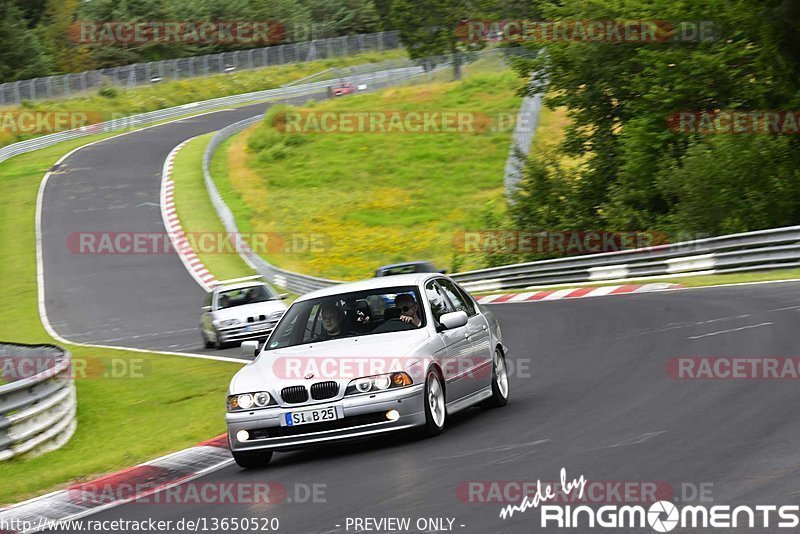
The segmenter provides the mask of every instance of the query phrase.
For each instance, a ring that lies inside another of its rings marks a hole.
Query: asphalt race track
[[[54,330],[68,341],[176,352],[215,353],[238,356],[239,350],[208,351],[203,348],[198,326],[205,291],[190,277],[177,254],[79,254],[67,247],[70,236],[78,232],[106,232],[165,233],[159,201],[163,165],[170,151],[184,140],[213,131],[264,112],[268,105],[260,104],[195,117],[135,132],[84,148],[67,158],[52,175],[44,192],[42,216],[43,263],[48,317]]]
[[[471,481],[556,481],[563,466],[569,477],[585,476],[589,481],[666,482],[678,500],[687,488],[706,487],[715,504],[798,504],[797,470],[800,465],[800,393],[794,380],[676,380],[667,373],[668,362],[675,357],[731,356],[755,358],[797,356],[800,301],[800,283],[779,283],[492,306],[503,328],[513,364],[510,405],[492,412],[472,409],[450,419],[445,434],[425,441],[406,435],[275,455],[269,469],[246,472],[231,464],[194,482],[275,482],[287,487],[289,502],[266,505],[130,503],[95,514],[90,519],[279,518],[282,533],[344,533],[347,517],[454,517],[453,531],[478,534],[538,531],[539,510],[531,510],[500,520],[501,503],[470,502],[464,487]],[[69,236],[76,232],[165,232],[158,203],[162,168],[168,153],[183,140],[215,130],[263,111],[266,103],[187,119],[102,142],[73,154],[54,172],[44,194],[42,230],[47,312],[53,329],[69,341],[167,351],[203,352],[197,325],[204,292],[191,277],[176,255],[79,255],[66,248]],[[316,484],[324,493],[316,502],[298,502],[298,494]],[[235,348],[222,353],[239,356]]]
[[[324,502],[287,502],[271,505],[128,504],[93,515],[92,520],[278,517],[282,533],[344,533],[347,517],[455,517],[454,531],[478,534],[547,531],[538,527],[539,511],[534,509],[501,521],[499,503],[466,502],[459,488],[470,481],[555,481],[562,466],[570,477],[582,475],[593,481],[668,482],[678,500],[685,488],[706,486],[714,504],[797,504],[800,427],[800,392],[793,380],[675,380],[666,371],[670,358],[693,356],[788,356],[797,355],[800,283],[778,283],[533,303],[505,304],[492,307],[501,322],[514,364],[531,361],[530,377],[514,371],[511,380],[511,402],[504,408],[487,411],[471,409],[450,419],[445,434],[427,441],[405,436],[289,453],[276,453],[268,469],[244,472],[232,464],[194,482],[276,482],[286,487],[290,501],[297,485],[324,484]],[[578,529],[572,532],[601,532],[614,529]]]
[[[198,116],[137,131],[83,148],[64,160],[52,174],[44,192],[42,204],[42,242],[46,305],[50,325],[61,337],[73,342],[174,352],[200,353],[240,357],[239,349],[231,348],[221,351],[204,349],[199,330],[200,309],[206,292],[190,277],[177,254],[77,254],[68,245],[78,232],[100,232],[165,233],[159,202],[163,165],[170,151],[184,140],[214,131],[264,112],[269,104],[262,103]],[[280,100],[295,104],[327,98],[327,91]],[[374,83],[369,90],[381,88],[385,83]]]

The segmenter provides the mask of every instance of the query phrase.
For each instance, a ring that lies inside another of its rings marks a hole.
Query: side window
[[[215,293],[211,292],[206,295],[203,306],[206,307],[207,305],[209,308],[212,304],[212,299],[214,294]]]
[[[450,280],[440,278],[439,283],[445,293],[454,307],[456,311],[463,311],[469,316],[475,315],[475,311],[474,307],[469,299],[464,297],[462,293],[455,286]]]
[[[448,302],[443,291],[435,281],[430,281],[425,287],[426,297],[428,298],[435,320],[438,322],[441,315],[448,313],[453,311]]]
[[[319,316],[320,314],[320,304],[314,304],[309,313],[305,330],[303,334],[303,343],[308,343],[317,338],[321,335],[322,327],[322,323]]]

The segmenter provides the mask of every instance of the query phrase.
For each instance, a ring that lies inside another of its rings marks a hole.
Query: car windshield
[[[228,290],[219,292],[217,309],[225,309],[243,305],[264,302],[277,299],[277,296],[271,289],[264,285],[258,285],[249,287]]]
[[[383,288],[324,297],[294,303],[289,309],[270,337],[265,350],[271,350],[303,344],[324,342],[328,340],[418,329],[425,327],[425,313],[421,303],[419,291],[415,286],[403,287]]]

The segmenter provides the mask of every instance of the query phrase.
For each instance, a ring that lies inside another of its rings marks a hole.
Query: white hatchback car
[[[414,273],[338,285],[301,296],[292,304],[254,361],[240,370],[233,378],[228,391],[226,419],[229,445],[236,463],[245,468],[264,466],[270,461],[273,451],[294,449],[333,440],[366,438],[393,431],[419,427],[432,436],[442,431],[449,415],[474,405],[504,406],[508,399],[509,383],[505,360],[508,352],[494,314],[480,307],[470,295],[451,279],[438,273]],[[244,342],[241,349],[251,357],[258,348],[257,342]]]
[[[203,306],[200,327],[205,348],[223,348],[229,344],[237,344],[247,340],[265,341],[287,309],[284,294],[279,295],[269,285],[257,280],[262,276],[253,276],[244,278],[222,281],[209,293]]]

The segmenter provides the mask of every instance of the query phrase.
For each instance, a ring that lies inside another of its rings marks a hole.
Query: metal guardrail
[[[233,214],[221,196],[211,176],[210,167],[213,156],[221,144],[228,139],[262,120],[263,116],[259,115],[231,125],[217,132],[207,146],[203,156],[203,170],[206,187],[212,203],[227,232],[231,236],[240,255],[252,269],[262,275],[270,282],[276,285],[301,294],[340,283],[336,281],[304,275],[280,269],[270,264],[251,249],[241,236]]]
[[[325,80],[312,83],[228,96],[131,116],[63,132],[59,132],[16,143],[0,148],[0,163],[12,157],[44,148],[66,141],[95,134],[136,128],[180,117],[232,106],[310,94],[326,89],[331,82]],[[382,70],[377,73],[367,73],[360,76],[368,80],[372,79],[377,75],[389,76],[400,75],[407,75],[412,72],[419,72],[421,67],[407,66],[386,70]],[[377,63],[370,68],[384,67],[385,63]],[[407,60],[406,65],[413,64]],[[362,79],[354,76],[354,80]],[[362,69],[368,69],[365,65]]]
[[[0,386],[0,461],[28,453],[39,453],[58,448],[69,440],[76,428],[76,397],[70,352],[54,345],[25,345],[2,343],[0,347],[0,361],[4,380],[11,382]]]
[[[716,237],[653,247],[539,261],[458,273],[452,276],[467,289],[474,292],[542,286],[654,277],[670,277],[684,275],[718,274],[800,267],[800,225]]]
[[[0,84],[0,105],[19,105],[23,100],[32,101],[44,99],[66,98],[108,85],[137,86],[154,84],[169,79],[182,79],[302,62],[353,55],[367,52],[399,49],[402,45],[397,31],[345,36],[279,45],[255,49],[234,51],[216,54],[142,63],[90,71],[25,80]]]

